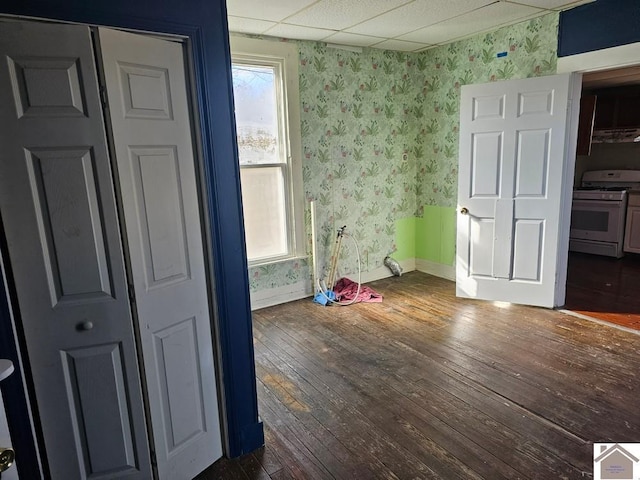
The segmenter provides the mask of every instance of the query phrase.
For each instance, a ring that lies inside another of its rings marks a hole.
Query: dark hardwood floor
[[[382,304],[360,304],[349,307],[325,307],[303,300],[253,312],[259,408],[265,426],[266,446],[255,453],[233,460],[220,460],[197,479],[431,479],[581,479],[592,478],[593,442],[640,442],[639,382],[640,364],[640,335],[551,310],[457,299],[452,282],[412,271],[399,278],[390,278],[368,284],[385,296]]]
[[[568,266],[567,291],[565,308],[581,314],[640,331],[640,255],[626,254],[623,258],[619,259],[609,257],[570,252]]]

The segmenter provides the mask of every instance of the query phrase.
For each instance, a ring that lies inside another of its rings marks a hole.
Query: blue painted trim
[[[228,448],[227,455],[234,457],[251,451],[263,444],[264,438],[258,416],[252,329],[240,188],[240,181],[234,117],[226,8],[224,0],[91,0],[7,0],[0,7],[0,13],[28,16],[189,36],[194,65],[203,154],[207,201],[210,218],[214,271],[216,304],[221,352]],[[254,431],[250,436],[242,432]]]
[[[558,39],[558,56],[563,57],[632,43],[640,42],[640,0],[598,0],[594,3],[589,3],[560,13]]]

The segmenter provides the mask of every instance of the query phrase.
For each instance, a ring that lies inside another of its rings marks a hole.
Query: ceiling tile
[[[430,45],[423,43],[410,42],[401,40],[394,39],[390,39],[373,45],[373,48],[380,49],[400,51],[405,51],[410,52],[424,49]]]
[[[229,32],[251,33],[254,34],[260,34],[277,24],[274,22],[259,20],[249,18],[230,16],[228,16]]]
[[[324,39],[327,43],[333,43],[345,45],[360,46],[369,46],[375,43],[378,43],[385,38],[371,36],[361,35],[343,32],[338,32]]]
[[[399,39],[430,44],[442,44],[461,38],[467,37],[479,32],[495,29],[505,24],[514,23],[519,20],[534,16],[543,12],[543,10],[526,6],[503,2],[497,2],[472,12],[456,17],[398,37]]]
[[[317,0],[227,0],[227,9],[228,15],[273,21],[278,22],[291,15],[314,3]]]
[[[292,39],[311,40],[317,41],[322,40],[332,34],[336,33],[335,30],[305,27],[294,25],[285,24],[281,23],[265,32],[266,35]]]
[[[442,21],[468,12],[492,3],[495,0],[417,0],[347,29],[348,32],[369,35],[375,35],[389,37],[395,37]]]
[[[409,2],[409,0],[355,0],[351,1],[339,0],[322,0],[306,9],[288,18],[287,23],[339,30],[344,29]]]

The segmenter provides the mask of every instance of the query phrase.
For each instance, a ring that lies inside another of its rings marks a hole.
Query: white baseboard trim
[[[363,272],[361,276],[361,282],[362,284],[386,278],[393,276],[392,272],[386,266],[382,266],[367,272]],[[403,273],[405,273],[416,270],[416,262],[414,258],[398,261],[402,269]],[[354,281],[357,281],[357,276],[354,274],[352,277],[350,274],[349,278]]]
[[[416,270],[436,276],[449,280],[454,281],[454,283],[456,279],[455,268],[454,266],[442,264],[421,259],[416,259]]]
[[[293,301],[313,296],[314,289],[312,288],[310,279],[290,285],[268,289],[250,293],[251,305],[251,311]],[[361,276],[361,283],[367,283],[389,277],[393,275],[387,267],[381,266],[371,271],[363,272]],[[416,260],[412,258],[399,261],[404,273],[416,270]],[[357,281],[357,275],[349,275],[350,280]]]
[[[301,299],[312,296],[311,280],[306,280],[293,284],[259,291],[250,293],[251,303],[251,311]]]
[[[250,293],[251,301],[251,311],[301,299],[313,296],[313,290],[310,279],[290,285]],[[410,272],[416,270],[453,281],[455,281],[455,267],[425,260],[412,258],[399,261],[404,273]],[[361,274],[361,282],[363,284],[390,277],[394,274],[384,265],[373,270]],[[354,281],[357,281],[357,275],[350,275],[349,278]]]

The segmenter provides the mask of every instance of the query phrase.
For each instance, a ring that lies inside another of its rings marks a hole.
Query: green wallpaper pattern
[[[368,271],[381,266],[385,255],[396,251],[403,259],[421,255],[448,263],[455,245],[450,245],[456,225],[444,214],[437,234],[430,235],[433,220],[424,218],[425,206],[454,207],[457,193],[457,173],[459,94],[461,85],[551,74],[555,73],[558,15],[551,14],[418,54],[367,49],[360,53],[328,48],[323,43],[296,41],[300,51],[299,64],[304,192],[307,200],[316,200],[320,266],[328,261],[336,230],[344,224],[359,243],[363,270]],[[310,277],[307,259],[302,259],[249,268],[250,290],[255,291],[290,285]],[[347,240],[342,245],[341,274],[353,274],[356,270],[354,246]],[[406,245],[407,232],[416,233],[413,245]],[[507,52],[507,56],[496,58],[498,52]],[[307,211],[306,222],[309,231],[309,215]]]
[[[557,59],[557,37],[558,15],[552,14],[424,52],[422,56],[427,65],[424,86],[429,103],[422,124],[427,154],[419,160],[417,178],[419,187],[417,205],[455,206],[457,197],[457,171],[460,86],[467,84],[477,84],[509,79],[514,79],[555,74]],[[497,53],[507,52],[506,56],[497,58]]]

